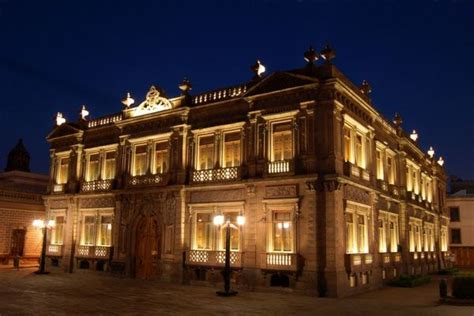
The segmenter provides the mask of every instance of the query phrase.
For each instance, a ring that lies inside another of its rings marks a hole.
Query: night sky
[[[170,98],[179,94],[177,86],[186,75],[192,81],[194,94],[249,81],[253,75],[249,68],[258,57],[266,67],[268,74],[274,71],[292,69],[304,66],[303,53],[311,44],[319,50],[328,41],[336,50],[337,56],[333,63],[357,85],[365,78],[371,84],[373,105],[390,119],[396,111],[403,117],[405,131],[418,130],[421,147],[425,150],[432,144],[437,154],[444,157],[448,174],[474,179],[474,75],[474,1],[281,1],[271,0],[239,1],[129,1],[42,1],[0,0],[0,82],[1,92],[0,133],[2,137],[0,149],[0,168],[4,168],[8,152],[21,136],[32,157],[31,166],[33,171],[48,173],[48,145],[45,138],[53,126],[53,117],[56,112],[63,112],[68,120],[76,120],[82,103],[88,106],[92,118],[121,111],[121,97],[129,90],[137,102],[141,102],[151,84],[161,86]]]

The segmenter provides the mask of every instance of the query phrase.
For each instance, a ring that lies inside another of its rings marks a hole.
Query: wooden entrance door
[[[26,230],[24,229],[15,229],[12,231],[11,250],[11,255],[14,256],[23,256],[24,251],[24,247]]]
[[[136,245],[135,249],[136,257],[136,278],[149,279],[156,276],[160,252],[159,245],[159,231],[157,222],[154,218],[146,217],[141,219],[137,227],[136,236]]]

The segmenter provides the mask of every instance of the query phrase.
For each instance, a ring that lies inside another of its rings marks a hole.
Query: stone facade
[[[50,193],[46,199],[47,216],[64,220],[64,234],[49,246],[49,254],[52,263],[60,265],[66,270],[91,269],[137,277],[189,282],[220,282],[223,263],[223,236],[221,228],[212,224],[212,217],[222,214],[235,225],[231,235],[231,262],[234,282],[250,288],[272,286],[287,287],[321,296],[345,296],[381,287],[384,281],[402,274],[428,273],[443,265],[446,249],[440,246],[448,223],[444,208],[445,176],[443,168],[424,153],[402,129],[400,117],[392,123],[383,118],[370,101],[368,85],[357,88],[330,61],[335,54],[328,48],[322,53],[328,61],[317,66],[311,50],[305,68],[262,76],[258,73],[246,84],[190,96],[190,82],[180,84],[181,96],[169,100],[153,86],[143,102],[134,107],[130,95],[123,102],[125,106],[120,113],[92,120],[88,120],[85,112],[77,123],[64,122],[61,114],[56,126],[47,138],[51,145]],[[235,217],[245,216],[245,225],[238,227]]]

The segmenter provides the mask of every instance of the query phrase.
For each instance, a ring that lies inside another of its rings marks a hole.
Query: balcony
[[[230,167],[226,168],[221,168],[201,170],[194,170],[192,173],[191,179],[193,183],[219,182],[223,182],[239,180],[241,177],[241,167]]]
[[[186,253],[186,264],[189,265],[203,266],[222,267],[225,265],[225,251],[219,251],[197,250],[191,250]],[[231,267],[242,267],[242,252],[230,251],[230,263]]]
[[[162,174],[151,174],[136,176],[132,176],[128,179],[127,184],[130,187],[151,186],[152,185],[166,185],[168,182],[168,176],[167,172]]]
[[[373,258],[372,254],[346,254],[345,257],[345,265],[346,269],[348,272],[357,271],[363,271],[372,267]]]
[[[112,179],[109,179],[105,180],[85,181],[81,183],[81,192],[88,192],[105,191],[112,190],[114,185],[114,180]]]
[[[269,174],[279,174],[290,173],[294,172],[294,160],[281,160],[279,161],[267,162],[266,171]]]
[[[267,270],[271,270],[298,271],[298,255],[294,253],[267,253],[262,255],[261,268]]]
[[[401,254],[399,253],[380,253],[380,262],[381,266],[384,266],[395,265],[401,262]]]
[[[370,175],[368,171],[360,167],[349,162],[345,162],[343,171],[345,176],[356,179],[366,181],[370,181]]]
[[[63,245],[55,244],[51,244],[49,245],[48,245],[46,253],[49,256],[54,256],[61,257],[63,254]]]
[[[377,188],[384,191],[388,191],[388,185],[386,181],[381,179],[377,179]]]
[[[108,259],[110,255],[110,251],[111,247],[109,246],[93,246],[81,245],[77,247],[76,254],[75,256],[78,258],[98,258]]]

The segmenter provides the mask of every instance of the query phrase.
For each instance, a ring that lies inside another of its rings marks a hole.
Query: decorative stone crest
[[[130,113],[132,117],[143,115],[170,109],[173,107],[171,102],[167,99],[161,91],[153,85],[152,85],[149,90],[144,101],[139,105],[135,108],[131,109]]]

